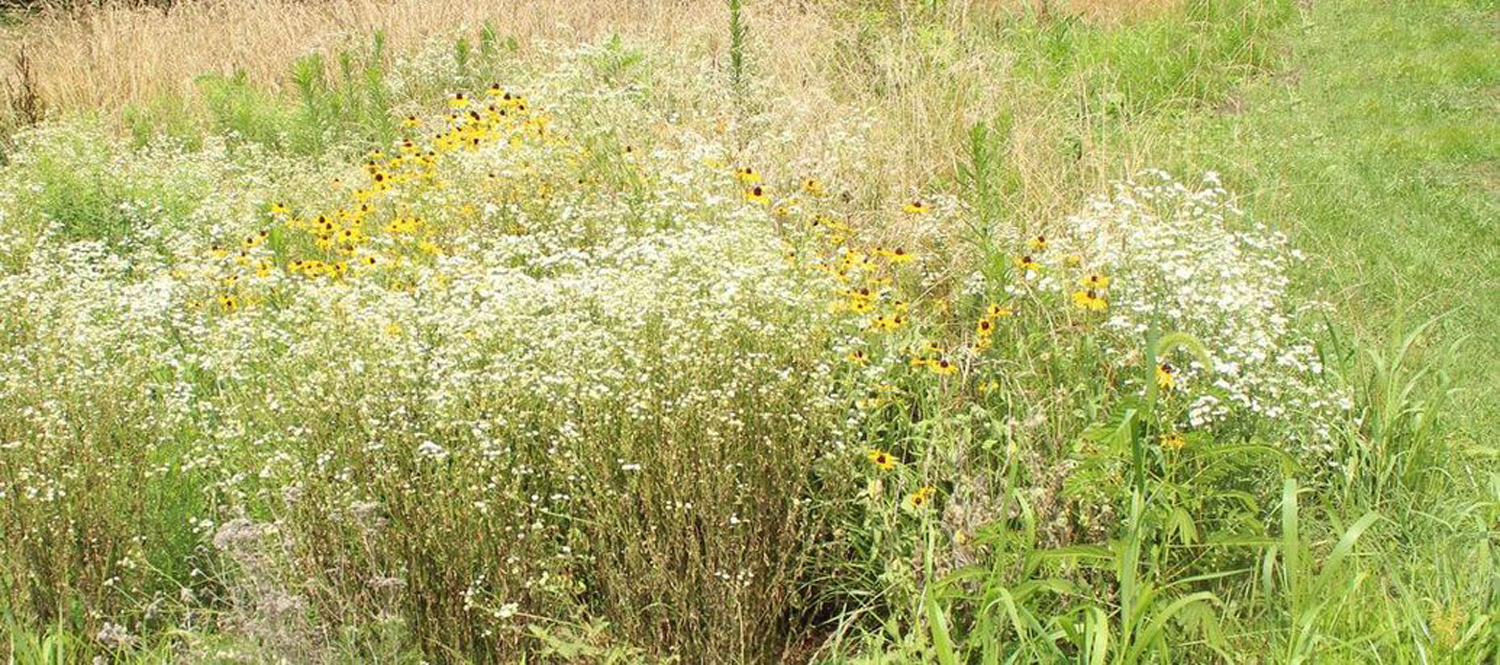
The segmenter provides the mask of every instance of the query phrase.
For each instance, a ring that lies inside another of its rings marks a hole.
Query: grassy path
[[[1348,325],[1367,341],[1378,342],[1393,328],[1409,329],[1431,316],[1452,310],[1426,345],[1431,359],[1443,360],[1458,390],[1455,414],[1467,436],[1484,444],[1500,423],[1500,293],[1500,15],[1485,0],[1421,2],[1319,0],[1304,8],[1286,27],[1284,60],[1277,75],[1252,82],[1231,105],[1162,129],[1172,140],[1155,160],[1185,173],[1207,168],[1220,170],[1232,191],[1247,192],[1245,206],[1254,218],[1281,225],[1310,256],[1299,279],[1318,296],[1335,303]],[[1462,339],[1456,357],[1430,356]]]

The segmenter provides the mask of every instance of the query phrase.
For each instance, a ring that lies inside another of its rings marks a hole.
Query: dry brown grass
[[[749,48],[756,80],[769,88],[777,103],[772,124],[779,131],[816,136],[834,120],[866,112],[872,119],[868,139],[880,146],[859,185],[875,197],[906,197],[952,170],[965,157],[967,128],[1006,109],[1017,118],[1008,162],[1026,174],[1018,203],[1022,214],[1045,220],[1070,208],[1082,188],[1119,173],[1120,154],[1096,165],[1088,148],[1061,144],[1057,127],[1073,110],[1054,95],[1032,94],[1010,74],[1013,58],[982,33],[999,16],[1021,11],[1078,16],[1091,21],[1121,21],[1176,5],[1181,0],[959,0],[940,4],[940,21],[911,19],[924,3],[749,0],[746,7],[751,33]],[[718,68],[728,56],[726,4],[709,0],[214,0],[181,4],[170,10],[117,4],[89,10],[46,12],[0,34],[0,80],[15,77],[11,55],[25,44],[42,103],[53,109],[119,109],[171,95],[190,96],[196,75],[243,70],[252,83],[274,90],[287,86],[292,61],[311,50],[332,51],[382,30],[394,52],[411,51],[425,42],[491,24],[500,36],[517,40],[520,58],[546,59],[556,46],[589,42],[616,33],[679,58],[701,59]],[[785,155],[764,155],[768,166]]]
[[[2,37],[0,48],[7,56],[23,42],[29,45],[44,98],[58,107],[117,108],[164,93],[187,92],[195,75],[243,69],[254,83],[274,88],[285,83],[291,61],[310,50],[331,49],[382,30],[396,49],[413,48],[424,40],[491,22],[502,35],[513,36],[525,47],[543,40],[585,41],[609,32],[673,42],[716,23],[719,11],[687,10],[693,3],[676,0],[332,0],[313,2],[291,0],[219,0],[181,4],[170,10],[119,5],[79,12],[46,12]]]
[[[22,41],[29,43],[45,99],[61,107],[116,108],[160,93],[183,90],[194,76],[208,71],[245,70],[253,82],[281,84],[290,61],[304,52],[383,30],[397,48],[488,21],[524,45],[545,41],[586,41],[611,32],[677,44],[685,37],[718,38],[724,27],[724,3],[707,0],[261,0],[212,0],[181,3],[169,10],[120,2],[84,11],[48,11],[26,21],[23,28],[0,32],[0,76],[11,77],[11,57]],[[848,28],[828,21],[849,3],[803,0],[796,2],[752,2],[750,8],[759,29],[756,36],[775,69],[794,67],[817,42],[805,41],[809,34]],[[1076,15],[1095,22],[1112,22],[1141,17],[1180,4],[1180,0],[967,0],[943,5],[951,16],[967,19],[1025,10],[1054,15]],[[914,3],[890,2],[885,11],[900,16]]]

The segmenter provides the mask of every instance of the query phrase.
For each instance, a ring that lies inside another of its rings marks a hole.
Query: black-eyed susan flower
[[[986,316],[991,319],[1003,318],[1012,316],[1013,312],[1010,308],[1001,306],[1002,305],[991,303],[986,309]]]
[[[958,366],[945,358],[941,358],[929,363],[928,366],[932,372],[941,375],[950,375],[958,371]]]
[[[1166,450],[1181,450],[1187,443],[1186,439],[1179,433],[1174,432],[1162,436],[1160,440],[1161,447]]]
[[[1101,311],[1107,308],[1107,302],[1093,289],[1087,289],[1072,293],[1072,301],[1077,308],[1093,311]]]
[[[235,312],[239,307],[239,302],[234,296],[226,294],[218,296],[218,303],[225,312]]]
[[[403,123],[404,127],[413,128],[417,127],[420,123],[419,119],[414,115],[409,115],[404,118]]]
[[[822,182],[814,178],[808,178],[803,181],[802,185],[803,191],[812,196],[821,196],[827,192]]]
[[[1100,290],[1107,288],[1111,282],[1111,278],[1098,273],[1092,273],[1081,280],[1081,284],[1087,288],[1091,289]]]
[[[276,202],[271,206],[270,211],[272,215],[279,216],[283,216],[289,214],[289,209],[284,202]]]
[[[976,325],[976,335],[983,337],[988,337],[993,334],[995,326],[993,321],[988,318],[983,318],[978,321]]]
[[[907,509],[914,512],[925,509],[930,503],[936,492],[935,488],[929,486],[925,486],[907,496],[904,504]]]
[[[449,106],[452,108],[459,109],[467,107],[469,105],[470,101],[467,95],[463,92],[456,92],[449,100]]]
[[[894,457],[888,452],[878,449],[873,449],[867,452],[867,457],[874,466],[881,471],[891,471],[896,467],[897,463]]]
[[[1047,245],[1047,238],[1043,235],[1038,235],[1031,238],[1028,242],[1028,246],[1034,251],[1044,251]]]
[[[1169,391],[1175,387],[1176,383],[1176,377],[1173,367],[1167,363],[1161,363],[1155,369],[1155,379],[1159,388],[1165,391]]]
[[[744,197],[747,201],[754,203],[763,205],[768,204],[770,200],[763,187],[756,185],[745,192]]]
[[[761,175],[752,168],[747,166],[737,169],[735,173],[736,178],[741,184],[750,185],[761,182]]]
[[[1024,273],[1029,273],[1040,272],[1040,264],[1030,255],[1024,255],[1016,259],[1016,266]]]
[[[913,255],[909,253],[902,247],[897,247],[893,249],[877,248],[876,253],[884,257],[892,264],[902,264],[910,262],[914,259]]]
[[[907,203],[903,206],[903,210],[906,214],[915,215],[925,214],[930,212],[930,207],[925,202],[918,200],[914,200]]]
[[[850,352],[847,356],[848,361],[853,364],[858,366],[862,366],[868,363],[869,357],[863,350],[855,350]]]

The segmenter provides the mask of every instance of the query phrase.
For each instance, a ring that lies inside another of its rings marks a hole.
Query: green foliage
[[[395,111],[398,104],[434,103],[454,89],[481,89],[495,80],[508,54],[519,48],[514,38],[501,38],[488,22],[479,31],[477,49],[465,35],[454,38],[450,69],[438,75],[409,82],[399,96],[391,89],[392,59],[384,33],[376,32],[367,44],[340,49],[331,58],[318,51],[296,58],[288,75],[290,85],[284,94],[265,90],[250,81],[244,72],[203,75],[196,80],[197,95],[191,98],[167,97],[124,109],[121,117],[139,147],[165,135],[197,149],[206,132],[292,154],[316,156],[335,150],[362,149],[370,145],[389,146],[398,135],[400,117]],[[622,47],[606,52],[610,57],[603,75],[613,78],[625,76],[642,58],[640,52],[628,52]]]
[[[178,142],[190,149],[201,149],[204,137],[204,130],[189,100],[179,95],[165,95],[146,102],[128,106],[121,111],[121,119],[132,138],[134,147],[141,148],[162,137]]]
[[[587,57],[586,61],[592,69],[595,77],[602,83],[611,87],[624,87],[638,82],[640,75],[639,71],[646,58],[645,52],[638,48],[628,46],[624,43],[619,34],[615,33]]]
[[[743,5],[742,0],[728,0],[729,20],[728,28],[730,43],[729,51],[731,88],[742,101],[746,95],[745,46],[748,33],[748,29],[743,20]]]
[[[1170,11],[1132,23],[1126,28],[1092,25],[1076,18],[1038,19],[1008,25],[1006,39],[1021,45],[1020,70],[1054,89],[1076,85],[1080,113],[1129,118],[1170,110],[1177,111],[1222,102],[1247,71],[1263,71],[1273,64],[1274,52],[1267,44],[1266,35],[1293,16],[1293,3],[1288,0],[1261,2],[1238,0],[1231,2],[1191,2],[1182,16]]]

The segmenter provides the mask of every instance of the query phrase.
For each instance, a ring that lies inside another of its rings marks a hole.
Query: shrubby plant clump
[[[658,662],[898,661],[1223,659],[1261,639],[1238,632],[1234,603],[1266,603],[1266,613],[1318,620],[1307,600],[1353,579],[1338,567],[1375,516],[1351,525],[1313,583],[1302,565],[1319,555],[1297,532],[1298,483],[1336,482],[1342,448],[1359,429],[1356,391],[1328,358],[1313,327],[1319,306],[1291,295],[1286,271],[1299,257],[1282,236],[1243,218],[1214,176],[1195,188],[1149,171],[1048,229],[988,221],[962,192],[920,191],[894,202],[841,181],[869,164],[856,122],[831,130],[816,159],[756,158],[789,147],[775,134],[744,141],[753,120],[708,133],[676,125],[649,77],[623,76],[634,56],[616,41],[571,54],[558,69],[445,91],[441,108],[403,97],[390,142],[299,157],[230,131],[193,146],[160,138],[136,147],[89,121],[56,122],[25,134],[0,184],[0,608],[34,627],[64,625],[101,657],[125,659],[164,653],[252,662],[393,659],[508,662],[523,658]],[[398,67],[398,91],[419,87],[444,61],[428,52]]]

